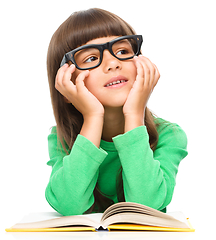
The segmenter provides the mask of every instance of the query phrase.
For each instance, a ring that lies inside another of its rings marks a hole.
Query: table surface
[[[12,239],[15,240],[36,240],[34,239],[41,240],[57,240],[82,239],[95,240],[99,239],[106,240],[112,239],[110,240],[133,239],[145,239],[152,240],[156,239],[165,240],[179,240],[186,239],[191,240],[200,239],[200,237],[205,237],[208,232],[208,240],[216,239],[215,233],[203,230],[203,231],[196,230],[195,232],[188,232],[190,233],[182,232],[136,232],[138,231],[130,232],[107,232],[103,231],[99,232],[72,232],[62,233],[58,232],[54,233],[7,233],[5,232],[1,239],[8,240]]]

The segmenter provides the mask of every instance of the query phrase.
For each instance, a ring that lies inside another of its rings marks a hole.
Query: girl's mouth
[[[122,76],[116,76],[118,77],[114,77],[109,80],[104,86],[105,87],[113,87],[111,88],[115,87],[119,87],[125,85],[125,84],[128,80],[126,77]]]
[[[113,82],[112,82],[106,85],[105,86],[105,87],[109,87],[115,85],[127,82],[127,80],[118,80]]]

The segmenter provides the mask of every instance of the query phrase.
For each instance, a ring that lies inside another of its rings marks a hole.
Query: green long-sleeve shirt
[[[64,215],[73,215],[82,214],[90,208],[94,202],[94,196],[93,192],[96,184],[103,195],[111,199],[114,203],[118,202],[117,198],[116,181],[121,165],[123,170],[122,174],[124,195],[127,202],[135,202],[143,204],[159,210],[164,209],[171,201],[175,185],[175,181],[180,161],[187,156],[187,138],[183,130],[176,124],[168,123],[161,119],[156,119],[160,124],[158,128],[159,138],[157,146],[154,152],[151,149],[149,143],[149,137],[145,126],[141,126],[121,135],[114,137],[112,142],[106,142],[101,140],[100,149],[82,135],[78,135],[68,156],[62,148],[58,145],[56,129],[54,126],[51,133],[48,137],[48,141],[50,160],[47,164],[52,167],[52,171],[49,182],[46,189],[46,198],[50,205],[58,212]]]

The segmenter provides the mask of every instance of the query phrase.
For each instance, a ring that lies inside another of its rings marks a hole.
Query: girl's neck
[[[122,107],[118,108],[105,108],[104,121],[102,136],[102,139],[109,142],[112,142],[112,138],[120,134],[123,134],[124,132],[124,126],[125,122],[123,113],[122,108]]]

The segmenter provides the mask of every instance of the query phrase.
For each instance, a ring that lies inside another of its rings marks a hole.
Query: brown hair
[[[57,126],[57,132],[58,138],[66,151],[68,153],[72,147],[75,140],[81,129],[83,123],[83,119],[82,115],[72,104],[66,103],[63,96],[55,89],[55,78],[64,54],[84,44],[93,39],[110,36],[117,36],[132,35],[136,34],[132,27],[122,19],[114,14],[102,9],[94,8],[84,11],[75,12],[64,22],[63,22],[53,35],[49,45],[47,57],[47,69],[53,110]],[[151,149],[154,150],[157,144],[158,139],[158,135],[155,123],[154,123],[152,114],[147,107],[145,113],[145,122],[149,136],[149,141]],[[99,193],[94,195],[100,195]],[[124,200],[123,196],[121,199]],[[96,197],[96,199],[100,199]]]

